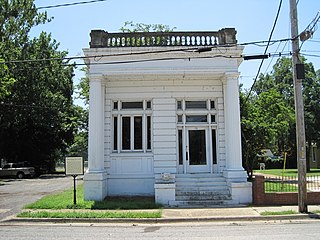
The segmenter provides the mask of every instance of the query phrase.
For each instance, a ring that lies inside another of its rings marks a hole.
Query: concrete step
[[[193,195],[200,196],[204,196],[221,195],[228,195],[230,194],[229,189],[225,188],[223,189],[216,190],[218,189],[216,189],[212,191],[208,190],[198,191],[194,189],[180,190],[182,189],[176,190],[176,195],[179,196],[195,196]]]
[[[220,192],[229,191],[228,186],[224,185],[218,186],[184,186],[177,186],[176,184],[176,192]]]
[[[172,202],[173,206],[175,206],[185,208],[211,208],[218,207],[233,206],[234,204],[235,203],[231,200],[206,200],[202,201],[176,201]]]
[[[177,195],[176,198],[177,201],[210,201],[208,200],[213,201],[230,200],[231,200],[231,195],[195,195],[191,196],[183,195]]]
[[[220,174],[187,174],[183,175],[177,175],[175,181],[176,179],[176,200],[174,204],[180,207],[212,207],[223,206],[232,204],[232,200],[230,192],[225,178]]]
[[[227,186],[227,183],[225,179],[221,179],[217,180],[213,179],[204,179],[198,180],[192,179],[188,179],[184,181],[180,180],[176,181],[176,186],[211,186]]]

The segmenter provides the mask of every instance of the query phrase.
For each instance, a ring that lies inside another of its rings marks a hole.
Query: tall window
[[[113,104],[112,117],[113,115],[113,150],[117,152],[138,151],[150,151],[151,149],[151,101],[114,101]]]

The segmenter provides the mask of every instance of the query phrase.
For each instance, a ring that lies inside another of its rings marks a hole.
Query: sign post
[[[84,165],[83,158],[81,157],[66,157],[65,166],[66,175],[69,175],[73,177],[74,185],[74,196],[73,200],[75,206],[76,204],[76,177],[79,175],[83,175],[84,173]]]

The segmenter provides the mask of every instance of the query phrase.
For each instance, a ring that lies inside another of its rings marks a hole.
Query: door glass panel
[[[206,165],[206,141],[205,130],[189,130],[189,164],[192,165]]]
[[[117,148],[118,134],[118,125],[117,127],[118,123],[118,118],[116,117],[114,117],[114,124],[113,128],[114,134],[114,141],[113,139],[114,150],[115,150],[119,149]]]
[[[178,134],[179,150],[179,165],[182,165],[183,163],[183,153],[182,148],[183,150],[182,141],[182,130],[178,130]]]
[[[147,116],[147,149],[150,150],[151,150],[151,117],[149,116]]]
[[[213,164],[217,164],[217,156],[216,141],[216,131],[214,128],[212,131],[212,162]]]

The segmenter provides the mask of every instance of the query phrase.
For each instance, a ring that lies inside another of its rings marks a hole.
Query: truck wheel
[[[18,180],[19,179],[23,179],[24,177],[24,173],[22,172],[18,172],[17,175]]]

